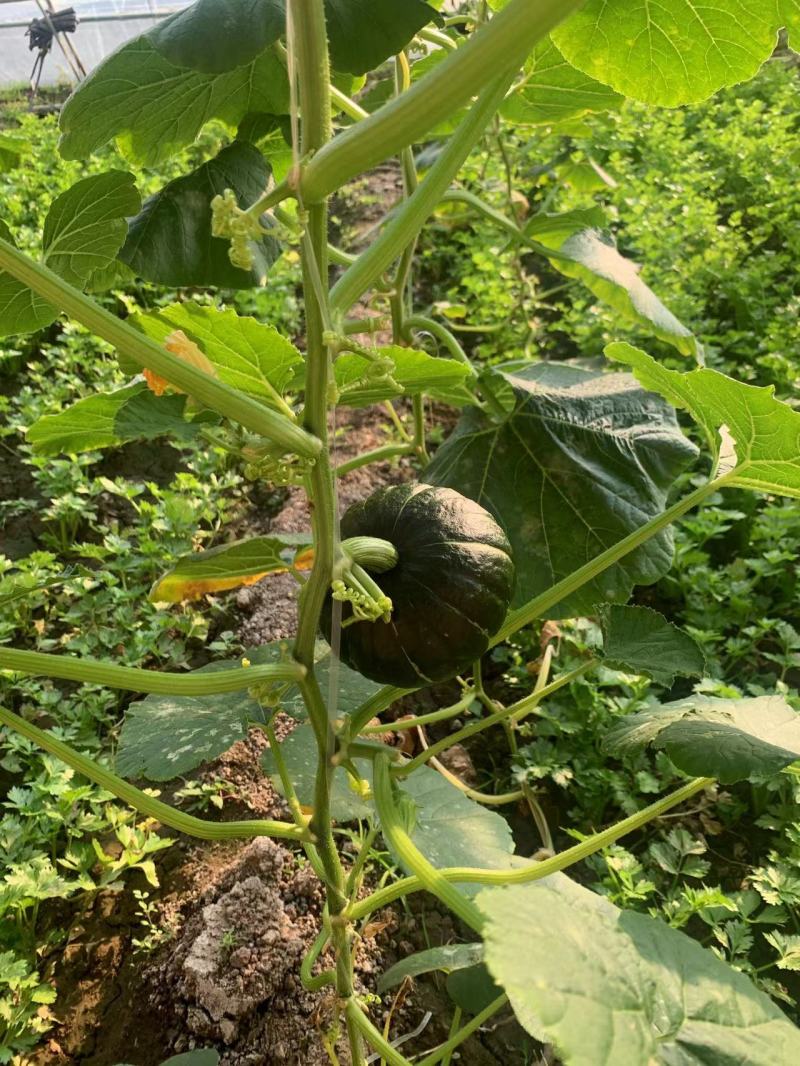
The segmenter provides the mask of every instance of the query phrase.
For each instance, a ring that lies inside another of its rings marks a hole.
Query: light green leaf
[[[717,457],[728,438],[732,439],[736,455],[725,455],[725,472],[732,474],[729,484],[764,492],[800,498],[800,413],[774,397],[774,387],[757,387],[737,381],[711,369],[701,368],[685,373],[667,369],[643,351],[624,343],[616,343],[606,347],[606,354],[610,359],[627,364],[644,387],[658,393],[674,406],[685,409],[705,431],[712,451]]]
[[[687,355],[697,355],[698,344],[691,332],[672,314],[640,277],[638,265],[620,254],[612,237],[600,229],[586,227],[582,220],[583,212],[573,212],[562,216],[535,216],[524,230],[527,234],[571,260],[553,259],[552,264],[560,273],[579,280],[606,304],[628,319],[644,327],[655,336]]]
[[[637,387],[631,376],[595,373],[563,363],[557,365],[535,364],[499,376],[511,394],[511,409],[504,421],[494,421],[478,408],[466,408],[454,432],[438,450],[425,475],[429,483],[452,487],[487,507],[503,526],[513,546],[517,575],[515,601],[518,605],[534,597],[664,510],[669,486],[697,453],[680,432],[672,410]],[[668,532],[653,538],[557,607],[552,617],[589,613],[597,602],[627,600],[634,585],[652,583],[670,569],[673,543]]]
[[[421,0],[324,0],[332,64],[336,70],[358,75],[366,73],[376,68],[386,59],[402,50],[418,30],[437,17],[436,11]]]
[[[706,99],[722,87],[745,81],[753,76],[775,47],[777,26],[773,0],[717,0],[712,4],[699,4],[692,0],[662,0],[657,5],[648,0],[589,0],[554,31],[554,41],[570,63],[624,95],[651,104],[673,107]]]
[[[339,404],[352,407],[368,406],[399,395],[414,395],[425,394],[432,398],[461,407],[475,399],[465,384],[471,375],[468,365],[453,359],[436,357],[422,351],[398,346],[389,346],[376,349],[376,355],[392,359],[395,368],[390,375],[397,387],[384,380],[371,381],[366,377],[370,368],[370,361],[361,355],[347,352],[338,357],[335,364],[336,383],[340,390]]]
[[[61,112],[61,154],[68,159],[83,159],[114,138],[128,159],[150,167],[164,161],[194,141],[204,124],[215,117],[234,128],[248,112],[289,113],[289,97],[287,71],[272,48],[249,64],[219,75],[187,71],[174,66],[159,53],[145,34],[123,45],[91,73],[70,96]]]
[[[27,438],[37,454],[46,455],[77,453],[93,449],[119,445],[134,440],[150,440],[167,435],[187,442],[199,432],[199,425],[182,417],[187,397],[176,395],[157,397],[141,382],[109,394],[98,394],[79,401],[58,414],[41,416],[28,430]]]
[[[48,212],[43,233],[44,263],[72,285],[82,289],[94,273],[108,269],[125,241],[128,231],[127,218],[136,214],[142,206],[133,175],[129,172],[113,170],[82,179],[54,200]]]
[[[464,943],[446,945],[417,952],[399,961],[382,974],[378,981],[377,989],[380,994],[399,984],[407,977],[414,977],[436,971],[452,972],[476,965],[483,959],[483,943]]]
[[[676,676],[701,676],[705,670],[705,657],[700,647],[689,634],[670,623],[658,612],[646,607],[603,604],[598,609],[604,641],[603,656],[606,663],[613,668],[648,676],[663,685],[670,685]]]
[[[800,0],[777,0],[778,6],[778,25],[783,25],[787,29],[789,36],[789,44],[796,52],[800,44]]]
[[[476,901],[488,920],[484,932],[486,964],[497,982],[506,990],[519,1022],[536,1039],[553,1044],[564,1066],[729,1066],[775,1066],[800,1061],[800,1033],[775,1004],[746,978],[684,934],[655,919],[619,908],[561,875],[530,885],[484,890]]]
[[[166,18],[147,33],[148,39],[161,55],[175,66],[209,74],[223,73],[251,62],[284,33],[286,18],[283,0],[196,0],[190,6]]]
[[[216,369],[220,380],[273,406],[277,406],[304,361],[300,352],[272,326],[263,324],[251,317],[239,316],[233,309],[221,310],[192,302],[168,305],[154,313],[134,316],[131,324],[160,344],[176,329],[182,330],[188,338],[197,344]]]
[[[172,181],[146,201],[140,213],[131,222],[128,237],[119,258],[143,278],[169,286],[210,286],[240,289],[263,285],[269,268],[281,252],[277,242],[267,236],[253,243],[254,265],[249,271],[234,267],[229,258],[229,241],[212,236],[211,200],[228,188],[233,190],[241,207],[247,207],[261,196],[268,183],[270,170],[262,154],[253,146],[244,142],[235,142],[222,150],[217,156],[187,175]]]
[[[18,334],[30,333],[49,325],[58,317],[59,311],[6,272],[0,269],[0,337]],[[6,223],[0,218],[0,237],[15,246],[17,246]]]
[[[70,575],[71,571],[66,569],[61,575],[47,578],[28,573],[11,572],[0,576],[0,609],[6,609],[16,602],[34,598],[38,593],[46,591],[62,586]]]
[[[625,718],[607,736],[606,743],[610,750],[624,752],[652,744],[665,751],[674,764],[689,775],[714,777],[724,784],[777,773],[800,757],[800,717],[781,696],[768,696],[740,699],[721,699],[695,695],[679,701],[651,708]]]
[[[259,703],[245,690],[229,694],[193,697],[149,696],[130,705],[126,713],[117,748],[116,772],[126,778],[165,781],[187,774],[205,762],[216,758],[246,736],[249,723],[264,721],[264,713]],[[280,661],[283,651],[282,645],[276,643],[245,651],[245,657],[254,665],[263,665]],[[212,663],[195,672],[209,673],[242,665],[240,660]]]
[[[574,67],[565,60],[549,37],[538,44],[526,64],[524,80],[505,100],[500,109],[503,117],[512,122],[522,124],[550,124],[590,112],[599,112],[618,108],[624,99],[619,94]]]
[[[280,537],[261,536],[233,542],[182,557],[175,566],[156,582],[149,596],[151,601],[174,603],[200,598],[205,595],[255,583],[269,573],[284,572],[291,568],[293,558],[299,545],[310,543],[310,536],[288,534]]]

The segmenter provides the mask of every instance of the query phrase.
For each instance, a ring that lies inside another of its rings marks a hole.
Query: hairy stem
[[[319,454],[322,446],[315,436],[266,406],[180,359],[103,308],[90,298],[67,283],[47,267],[34,261],[0,237],[0,267],[56,307],[111,344],[141,367],[152,371],[218,413],[306,458],[313,458]]]
[[[171,828],[197,838],[207,840],[218,840],[267,836],[288,839],[309,840],[308,830],[294,824],[268,820],[259,820],[218,823],[205,820],[181,812],[144,792],[100,765],[92,759],[79,753],[63,742],[10,711],[0,706],[0,723],[18,732],[96,784],[110,792],[133,808]]]
[[[183,696],[201,696],[236,692],[260,683],[274,681],[301,681],[305,675],[305,668],[298,663],[284,663],[246,667],[202,673],[179,674],[117,666],[97,660],[5,648],[0,648],[0,668],[36,676],[44,676],[143,693]]]
[[[503,70],[518,69],[537,42],[584,1],[576,0],[511,0],[504,10],[480,28],[468,41],[399,97],[386,104],[375,113],[339,135],[311,159],[302,174],[301,191],[307,203],[322,199],[352,178],[389,158],[415,142],[467,103]]]

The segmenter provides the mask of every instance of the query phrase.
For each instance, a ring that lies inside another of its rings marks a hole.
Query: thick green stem
[[[44,265],[35,262],[0,237],[0,267],[50,303],[114,346],[140,366],[152,371],[214,411],[306,458],[314,458],[321,452],[321,443],[315,436],[264,405],[180,359],[97,304],[90,298],[70,285]]]
[[[464,867],[444,868],[436,872],[447,881],[454,883],[476,883],[488,885],[518,884],[532,882],[568,868],[592,855],[646,824],[715,783],[713,778],[697,778],[638,812],[547,860],[512,870],[488,870]],[[349,917],[355,922],[391,903],[412,893],[429,888],[419,875],[402,879],[351,906]]]
[[[577,0],[512,0],[505,9],[483,26],[461,47],[399,97],[386,104],[375,113],[337,136],[330,144],[311,159],[302,175],[301,192],[307,203],[320,200],[357,175],[377,165],[417,141],[464,105],[504,70],[519,69],[535,44],[584,1]]]
[[[413,446],[409,443],[395,445],[387,445],[362,454],[337,466],[335,470],[335,476],[340,477],[354,470],[373,463],[408,454],[413,451]]]
[[[382,832],[388,844],[403,866],[410,869],[426,889],[440,899],[471,928],[479,932],[484,924],[484,918],[473,902],[465,896],[432,865],[412,842],[394,802],[392,791],[393,787],[390,771],[390,759],[381,754],[374,761],[374,795]]]
[[[94,684],[136,692],[180,696],[201,696],[236,692],[260,683],[274,681],[302,681],[306,669],[297,663],[283,663],[248,667],[204,673],[179,674],[116,666],[103,661],[5,648],[0,648],[0,668],[36,676],[44,676]]]
[[[0,723],[18,732],[93,782],[116,796],[131,807],[173,829],[203,840],[217,840],[266,836],[307,841],[309,835],[306,829],[289,823],[267,820],[242,821],[218,823],[198,818],[181,812],[142,791],[89,758],[79,753],[63,742],[10,711],[0,706]]]
[[[374,1050],[379,1052],[385,1062],[390,1066],[412,1066],[412,1062],[398,1052],[371,1021],[354,998],[348,1002],[346,1009],[348,1021],[362,1034]]]
[[[379,538],[363,536],[349,538],[341,543],[341,552],[355,562],[377,573],[387,572],[397,565],[399,558],[396,547],[389,541]]]
[[[302,253],[307,352],[305,429],[322,443],[322,451],[310,474],[314,566],[302,594],[294,657],[310,671],[301,688],[317,743],[317,765],[311,828],[324,873],[332,942],[336,960],[336,991],[339,999],[348,1003],[353,995],[353,972],[350,927],[342,915],[348,904],[344,874],[332,830],[331,791],[334,771],[335,739],[327,708],[314,672],[314,650],[321,612],[332,578],[338,543],[338,526],[335,481],[330,462],[327,425],[329,386],[332,379],[332,356],[326,342],[331,317],[327,303],[328,255],[328,210],[324,192],[307,210]],[[302,136],[301,155],[306,158],[319,151],[331,137],[330,75],[324,5],[322,0],[289,0],[290,42],[296,63]],[[353,1066],[364,1064],[362,1040],[348,1017],[347,1026]],[[305,213],[304,196],[300,194],[300,209]]]
[[[381,234],[344,274],[331,290],[331,304],[335,312],[344,315],[416,238],[425,222],[435,210],[456,174],[482,135],[503,97],[513,75],[508,73],[491,81],[459,126],[423,181],[384,228]],[[401,98],[411,95],[413,88]],[[500,70],[509,70],[506,64]]]

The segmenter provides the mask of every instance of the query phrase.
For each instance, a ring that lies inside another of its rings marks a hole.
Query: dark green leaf
[[[491,977],[485,965],[482,962],[468,968],[457,970],[448,975],[446,982],[447,992],[453,1002],[465,1013],[473,1015],[480,1013],[501,994],[502,990]]]
[[[699,5],[692,0],[662,0],[656,6],[648,0],[589,0],[554,31],[554,40],[568,61],[591,76],[631,98],[658,105],[672,107],[703,100],[723,87],[750,79],[770,55],[776,43],[776,32],[779,24],[773,0],[717,0],[712,4]]]
[[[670,685],[676,676],[701,676],[705,671],[705,657],[700,647],[689,634],[668,622],[661,614],[647,607],[603,604],[598,608],[604,641],[603,659],[610,667],[633,673],[644,674],[663,685]]]
[[[486,965],[508,995],[520,1024],[536,1039],[553,1044],[564,1066],[624,1066],[740,1066],[775,1066],[800,1061],[800,1033],[769,998],[747,979],[686,935],[649,916],[622,910],[561,875],[528,885],[484,890],[476,902],[487,918],[484,934]]]
[[[626,318],[646,328],[650,333],[688,355],[697,355],[698,344],[691,332],[671,313],[639,276],[639,266],[619,253],[612,237],[600,229],[586,227],[582,220],[583,212],[570,212],[563,216],[535,216],[526,227],[527,234],[572,260],[554,259],[551,264],[562,274],[579,280],[604,302]]]
[[[720,473],[732,473],[731,484],[758,491],[800,498],[800,413],[774,397],[774,387],[758,387],[739,382],[716,371],[704,368],[685,373],[667,369],[641,350],[624,343],[616,343],[606,347],[606,356],[629,365],[643,386],[658,393],[674,406],[685,409],[704,430],[713,453],[721,459]]]
[[[236,142],[221,151],[217,156],[188,175],[174,180],[146,201],[141,212],[131,221],[129,235],[119,257],[143,278],[170,286],[212,286],[239,289],[263,285],[268,270],[280,253],[278,243],[268,236],[253,244],[255,263],[249,272],[233,266],[228,256],[229,242],[211,235],[211,200],[229,188],[234,191],[241,207],[246,207],[255,202],[267,186],[270,171],[261,153],[247,142]]]
[[[128,234],[128,217],[135,215],[142,206],[133,175],[129,172],[113,170],[82,179],[54,200],[48,212],[43,233],[44,263],[72,285],[82,289],[94,274],[108,269],[114,261]]]
[[[426,471],[426,481],[456,489],[492,510],[505,529],[514,550],[517,575],[516,604],[531,599],[664,510],[669,485],[697,453],[679,431],[672,409],[655,402],[629,376],[595,373],[565,364],[536,364],[498,377],[510,393],[513,408],[505,419],[497,423],[477,408],[468,408]],[[559,606],[552,616],[590,613],[596,602],[627,600],[634,585],[654,582],[671,567],[673,542],[668,532],[653,538]]]
[[[133,316],[132,324],[161,345],[174,330],[179,329],[199,347],[216,369],[220,380],[273,406],[280,400],[304,363],[303,357],[296,347],[271,326],[261,323],[250,317],[240,316],[232,308],[224,311],[192,302],[169,305],[151,314]]]
[[[336,70],[356,74],[363,74],[376,68],[386,59],[402,50],[419,29],[438,17],[436,11],[421,0],[325,0],[325,6],[332,65]]]
[[[133,440],[150,440],[166,435],[185,441],[192,439],[199,431],[199,425],[182,417],[187,397],[177,395],[156,397],[144,383],[137,383],[113,393],[92,396],[80,401],[58,414],[43,416],[29,428],[27,438],[37,454],[77,453],[93,449],[119,445]]]
[[[414,953],[395,964],[380,977],[378,983],[378,992],[382,993],[399,984],[407,977],[414,977],[430,972],[443,970],[449,972],[460,970],[474,965],[483,959],[483,943],[465,943],[436,947]]]
[[[623,752],[642,747],[650,743],[665,751],[674,764],[687,774],[714,777],[726,784],[749,778],[775,774],[800,758],[800,717],[781,696],[768,696],[740,699],[721,699],[695,695],[679,701],[650,708],[625,718],[607,735],[606,744],[611,750]]]
[[[216,117],[234,128],[248,112],[289,113],[289,93],[286,69],[272,48],[251,63],[220,75],[205,74],[176,68],[158,52],[145,34],[129,42],[113,53],[80,84],[67,101],[61,113],[61,153],[67,159],[82,159],[115,138],[126,156],[135,162],[152,166],[169,158],[182,148],[192,143],[205,123]]]
[[[286,17],[283,0],[196,0],[189,7],[163,20],[147,34],[149,40],[162,56],[176,66],[210,74],[220,74],[251,62],[284,33]]]

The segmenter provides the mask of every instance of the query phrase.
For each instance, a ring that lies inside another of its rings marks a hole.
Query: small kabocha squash
[[[410,688],[451,678],[464,671],[487,650],[491,638],[504,620],[513,592],[514,569],[509,542],[501,527],[482,506],[451,489],[418,484],[384,488],[352,506],[341,518],[341,538],[370,537],[387,541],[396,548],[397,562],[381,572],[364,563],[369,580],[374,578],[387,609],[382,618],[362,621],[349,602],[342,603],[339,655],[345,663],[367,677],[381,683]],[[329,592],[322,616],[322,631],[330,643],[335,596]]]

